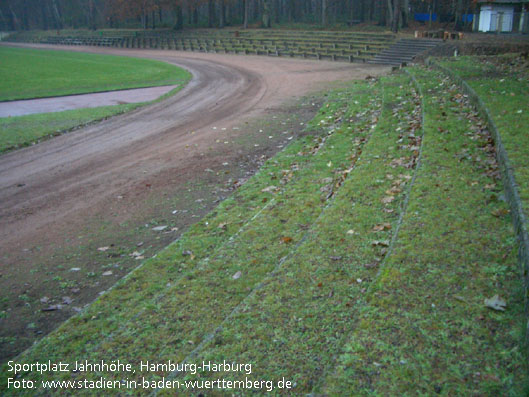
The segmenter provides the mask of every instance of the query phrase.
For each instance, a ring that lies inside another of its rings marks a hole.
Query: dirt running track
[[[4,291],[10,290],[14,294],[25,294],[37,299],[45,294],[45,288],[29,276],[24,268],[16,268],[24,256],[24,262],[31,261],[31,250],[27,247],[62,245],[67,238],[75,238],[75,231],[85,228],[91,217],[115,202],[115,197],[126,198],[119,204],[137,212],[146,196],[139,191],[141,186],[152,186],[161,196],[170,184],[184,184],[195,172],[208,167],[208,157],[197,156],[198,152],[207,150],[226,131],[250,118],[264,115],[267,109],[280,106],[285,100],[303,95],[322,87],[322,83],[348,80],[386,73],[388,68],[355,64],[311,61],[277,58],[144,50],[103,49],[90,47],[72,47],[31,46],[142,57],[162,60],[185,68],[193,74],[193,79],[180,93],[164,101],[52,139],[31,147],[0,156],[0,287]],[[16,334],[25,328],[21,325],[9,332]],[[80,299],[85,302],[92,300],[96,294]],[[43,326],[45,334],[54,326]],[[185,150],[192,146],[195,151]]]

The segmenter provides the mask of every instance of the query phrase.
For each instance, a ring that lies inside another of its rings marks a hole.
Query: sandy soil
[[[148,50],[131,50],[85,47],[70,48],[39,45],[43,47],[158,59],[184,67],[194,75],[192,81],[176,95],[164,101],[0,157],[0,287],[10,302],[1,302],[9,314],[7,319],[0,319],[0,336],[11,340],[11,345],[0,349],[2,359],[12,356],[28,345],[34,339],[48,332],[72,312],[41,314],[41,308],[33,303],[50,294],[48,285],[42,281],[45,271],[52,272],[54,266],[53,251],[60,247],[76,244],[81,234],[97,234],[97,226],[112,214],[113,222],[126,223],[158,198],[181,194],[199,173],[208,168],[217,169],[224,159],[245,156],[244,150],[226,145],[217,150],[219,140],[237,138],[245,129],[232,129],[256,117],[269,117],[272,109],[279,109],[287,101],[320,89],[330,82],[360,79],[385,73],[389,68],[379,66],[277,58]],[[96,284],[76,297],[78,307],[94,299],[98,292],[109,286],[113,280]],[[13,342],[13,338],[23,333],[28,341],[18,344]],[[183,222],[185,226],[197,219],[193,218]],[[38,269],[34,268],[37,262],[43,265]],[[26,297],[20,302],[17,297]],[[29,331],[39,329],[36,334]]]

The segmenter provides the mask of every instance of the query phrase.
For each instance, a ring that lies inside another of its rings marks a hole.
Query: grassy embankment
[[[511,162],[526,216],[529,205],[529,137],[527,133],[527,127],[529,123],[529,108],[528,104],[529,88],[529,71],[527,67],[527,61],[517,55],[509,54],[504,56],[494,57],[460,57],[454,60],[446,60],[439,63],[454,72],[469,84],[482,100],[493,118]]]
[[[284,377],[295,384],[294,394],[327,392],[332,395],[393,394],[519,393],[526,376],[520,351],[522,298],[515,257],[515,242],[506,209],[488,136],[480,127],[482,122],[450,83],[440,75],[421,69],[413,69],[425,96],[419,95],[407,75],[394,75],[377,82],[359,82],[333,94],[309,127],[316,131],[323,128],[324,135],[302,137],[266,163],[262,170],[214,211],[156,257],[149,260],[81,314],[73,318],[18,358],[18,362],[87,360],[92,361],[119,359],[134,365],[136,373],[77,373],[73,379],[156,379],[186,380],[245,379],[246,373],[200,372],[200,377],[168,371],[139,372],[139,361],[164,362],[234,361],[253,364],[249,379],[277,381]],[[497,294],[508,302],[505,312],[488,309],[483,300]],[[24,379],[72,379],[72,374],[22,373]],[[3,369],[2,388],[10,373]],[[140,394],[146,391],[140,388],[130,392]]]
[[[455,85],[441,74],[421,69],[411,69],[424,93],[425,129],[423,157],[405,216],[393,252],[368,292],[367,305],[362,308],[359,322],[338,361],[338,367],[327,379],[324,390],[331,394],[347,387],[354,394],[397,395],[525,395],[527,382],[526,359],[521,345],[523,338],[523,306],[522,283],[516,259],[516,245],[501,187],[490,138],[483,122],[468,104]],[[496,295],[506,302],[505,311],[489,309],[484,302]]]
[[[0,101],[58,96],[144,87],[168,85],[178,85],[180,89],[191,77],[188,72],[180,68],[162,62],[124,57],[56,51],[0,47]],[[0,153],[9,150],[28,145],[47,137],[53,136],[85,124],[131,110],[144,104],[126,104],[121,105],[6,118],[0,118]]]

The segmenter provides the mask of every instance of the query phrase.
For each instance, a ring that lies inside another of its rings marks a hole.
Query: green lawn
[[[118,360],[132,365],[136,373],[97,372],[67,373],[21,372],[20,379],[107,380],[190,381],[241,380],[292,381],[294,395],[523,395],[527,377],[522,344],[523,307],[522,282],[517,268],[515,240],[488,134],[479,127],[483,122],[446,76],[421,68],[412,68],[417,84],[403,73],[373,81],[356,82],[334,92],[308,127],[310,134],[291,143],[236,192],[164,250],[137,269],[89,306],[20,356],[17,363]],[[174,363],[235,362],[252,364],[252,373],[199,371],[197,375],[161,368],[155,371],[140,371],[139,362],[167,363],[170,359]],[[486,307],[485,300],[496,295],[506,301],[505,312]],[[215,390],[209,390],[207,395],[246,394],[247,390]],[[4,365],[0,387],[6,393],[6,378],[14,375]],[[141,386],[126,392],[139,395],[147,392]],[[252,391],[264,395],[266,384]],[[160,390],[160,395],[173,395],[175,390]],[[276,387],[271,395],[286,393]]]
[[[34,144],[77,128],[121,113],[127,112],[142,105],[140,104],[128,104],[121,105],[90,108],[52,113],[46,113],[4,118],[0,118],[0,153],[6,152]]]
[[[175,94],[191,79],[190,73],[180,68],[162,62],[132,58],[45,50],[24,49],[0,47],[0,100],[10,100],[26,98],[43,97],[162,85],[174,85],[178,87],[167,95]],[[132,110],[146,103],[131,104],[82,109],[4,118],[0,118],[0,153],[31,145],[81,126]]]
[[[0,47],[0,101],[76,94],[165,85],[182,84],[190,79],[190,73],[178,67],[163,62],[125,57],[77,53],[73,52]]]

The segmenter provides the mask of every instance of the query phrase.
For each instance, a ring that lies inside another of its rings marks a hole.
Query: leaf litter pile
[[[446,78],[423,68],[410,69],[416,83],[406,73],[358,82],[330,94],[328,101],[308,127],[313,133],[293,142],[220,205],[155,258],[149,260],[88,307],[19,357],[19,362],[117,359],[138,366],[140,361],[167,362],[235,361],[253,363],[248,379],[291,380],[295,394],[366,395],[430,394],[465,395],[494,393],[517,394],[525,381],[520,342],[522,304],[515,255],[516,247],[500,185],[488,135],[474,127],[479,118]],[[126,378],[201,380],[240,380],[241,373],[201,372],[197,375],[162,371],[146,374],[138,371]],[[19,375],[26,379],[71,379],[71,374],[28,373]],[[82,379],[123,379],[120,373],[76,373]],[[215,390],[212,394],[224,394],[227,390]],[[136,388],[132,395],[146,392]],[[158,394],[175,392],[161,389]]]

